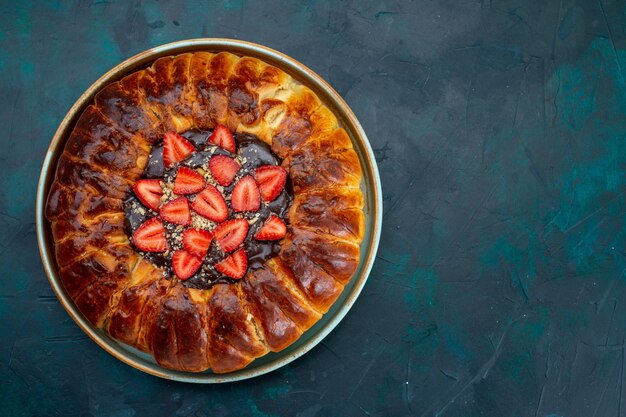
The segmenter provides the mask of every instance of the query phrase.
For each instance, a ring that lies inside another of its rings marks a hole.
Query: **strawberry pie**
[[[282,71],[258,59],[226,53],[198,52],[160,58],[150,65],[102,88],[78,119],[62,153],[47,200],[46,217],[50,221],[60,281],[78,309],[94,325],[116,339],[152,355],[160,366],[183,371],[224,373],[238,370],[271,351],[281,351],[296,341],[330,309],[358,267],[364,223],[360,162],[350,139],[333,114],[312,91]]]

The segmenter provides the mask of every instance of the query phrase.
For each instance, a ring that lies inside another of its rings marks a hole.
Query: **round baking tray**
[[[62,305],[83,331],[100,346],[116,358],[144,372],[167,379],[197,383],[221,383],[251,378],[269,372],[289,363],[312,349],[339,323],[355,302],[365,283],[373,264],[380,237],[382,218],[382,197],[380,179],[372,150],[364,131],[353,113],[337,92],[317,74],[299,62],[277,51],[257,44],[236,40],[211,38],[180,41],[156,47],[130,58],[109,71],[86,90],[71,108],[61,123],[52,140],[43,163],[37,191],[36,213],[37,235],[40,253],[45,271],[52,287]],[[78,117],[103,87],[151,63],[158,58],[192,51],[230,52],[240,56],[253,56],[281,69],[314,91],[323,102],[331,109],[350,136],[363,168],[362,188],[365,199],[365,230],[360,262],[357,270],[340,297],[325,315],[293,344],[280,352],[272,352],[255,360],[244,369],[225,374],[214,374],[209,371],[198,373],[176,371],[160,367],[152,357],[112,338],[103,331],[94,327],[80,312],[66,292],[58,277],[50,226],[44,215],[48,192],[54,177],[58,159]]]

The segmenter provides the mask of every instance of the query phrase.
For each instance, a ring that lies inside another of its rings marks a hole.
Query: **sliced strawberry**
[[[235,141],[231,133],[228,128],[222,125],[217,125],[208,140],[208,142],[216,145],[228,151],[233,154],[236,152],[236,146]]]
[[[164,225],[160,219],[156,217],[154,217],[145,222],[133,233],[132,240],[135,246],[141,250],[148,252],[163,252],[167,250],[168,246],[166,238]]]
[[[245,240],[248,230],[248,222],[244,219],[233,219],[220,224],[214,231],[214,239],[224,252],[230,252],[239,246]]]
[[[164,144],[163,157],[164,166],[167,169],[177,162],[182,161],[195,151],[194,145],[186,139],[174,131],[169,131],[165,133],[163,144]]]
[[[245,274],[247,270],[248,262],[247,256],[246,252],[242,248],[232,254],[228,257],[215,265],[215,269],[223,274],[235,279],[241,279]]]
[[[186,251],[202,259],[206,254],[211,243],[213,236],[210,231],[196,228],[191,228],[184,231],[182,236],[183,246]]]
[[[209,162],[209,167],[213,176],[220,185],[227,186],[231,184],[240,168],[239,164],[232,158],[222,155],[218,155],[211,158]]]
[[[198,194],[192,205],[192,209],[199,214],[217,223],[220,223],[224,221],[228,218],[228,208],[222,195],[213,185],[208,185],[205,190]]]
[[[161,187],[161,181],[158,179],[141,179],[134,184],[133,189],[135,193],[142,203],[152,210],[158,210],[160,204],[160,200],[163,194],[163,191]]]
[[[256,182],[252,176],[246,175],[239,180],[233,189],[231,201],[232,208],[237,212],[252,211],[257,211],[260,207],[260,196],[259,189]]]
[[[190,224],[191,220],[189,206],[187,198],[183,197],[179,197],[169,202],[163,206],[160,210],[160,214],[161,218],[169,222],[185,226]]]
[[[255,176],[258,183],[261,194],[265,202],[271,202],[279,196],[285,186],[287,174],[283,168],[279,166],[265,165],[256,169]]]
[[[270,241],[282,239],[286,233],[286,226],[282,219],[275,215],[271,215],[254,237],[258,240]]]
[[[203,177],[199,173],[194,170],[184,166],[179,167],[177,172],[173,191],[177,194],[192,194],[197,193],[201,191],[205,188],[205,182]]]
[[[179,279],[185,280],[194,275],[198,271],[201,266],[203,261],[199,258],[191,254],[184,250],[179,250],[174,253],[172,259],[172,264],[174,272]]]

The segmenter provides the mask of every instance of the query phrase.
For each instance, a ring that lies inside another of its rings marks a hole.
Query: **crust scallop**
[[[221,373],[240,369],[270,351],[280,351],[294,342],[332,306],[357,268],[364,226],[360,163],[346,132],[338,126],[336,118],[311,90],[292,79],[288,74],[255,58],[224,53],[195,52],[157,59],[150,67],[131,74],[101,90],[79,118],[59,160],[54,181],[49,192],[45,215],[51,223],[60,278],[72,300],[89,321],[119,340],[153,355],[160,366],[185,371],[211,371]],[[289,212],[288,231],[278,255],[234,284],[217,284],[206,290],[190,289],[164,276],[162,271],[133,250],[125,231],[122,201],[145,169],[152,146],[167,130],[212,129],[218,124],[226,125],[231,131],[252,133],[268,144],[282,160],[293,187],[294,200]]]

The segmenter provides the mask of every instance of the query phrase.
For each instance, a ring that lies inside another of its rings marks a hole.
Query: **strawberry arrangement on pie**
[[[249,135],[236,135],[238,146],[231,132],[224,126],[219,125],[211,132],[186,132],[189,139],[173,131],[165,132],[162,147],[154,147],[150,155],[146,178],[138,179],[133,188],[134,193],[124,202],[128,229],[133,244],[144,256],[162,267],[164,276],[172,276],[195,288],[207,288],[217,282],[243,278],[250,264],[257,269],[269,257],[278,253],[278,247],[273,243],[285,237],[287,229],[284,220],[292,198],[285,188],[287,174],[266,144]]]
[[[46,217],[50,221],[60,281],[78,309],[94,325],[120,341],[153,355],[157,363],[166,368],[195,372],[210,369],[217,374],[237,370],[271,351],[281,351],[299,339],[335,302],[358,267],[364,222],[360,163],[350,139],[333,114],[312,91],[282,71],[258,59],[223,53],[196,52],[166,57],[103,88],[78,119],[61,155],[46,204]]]

